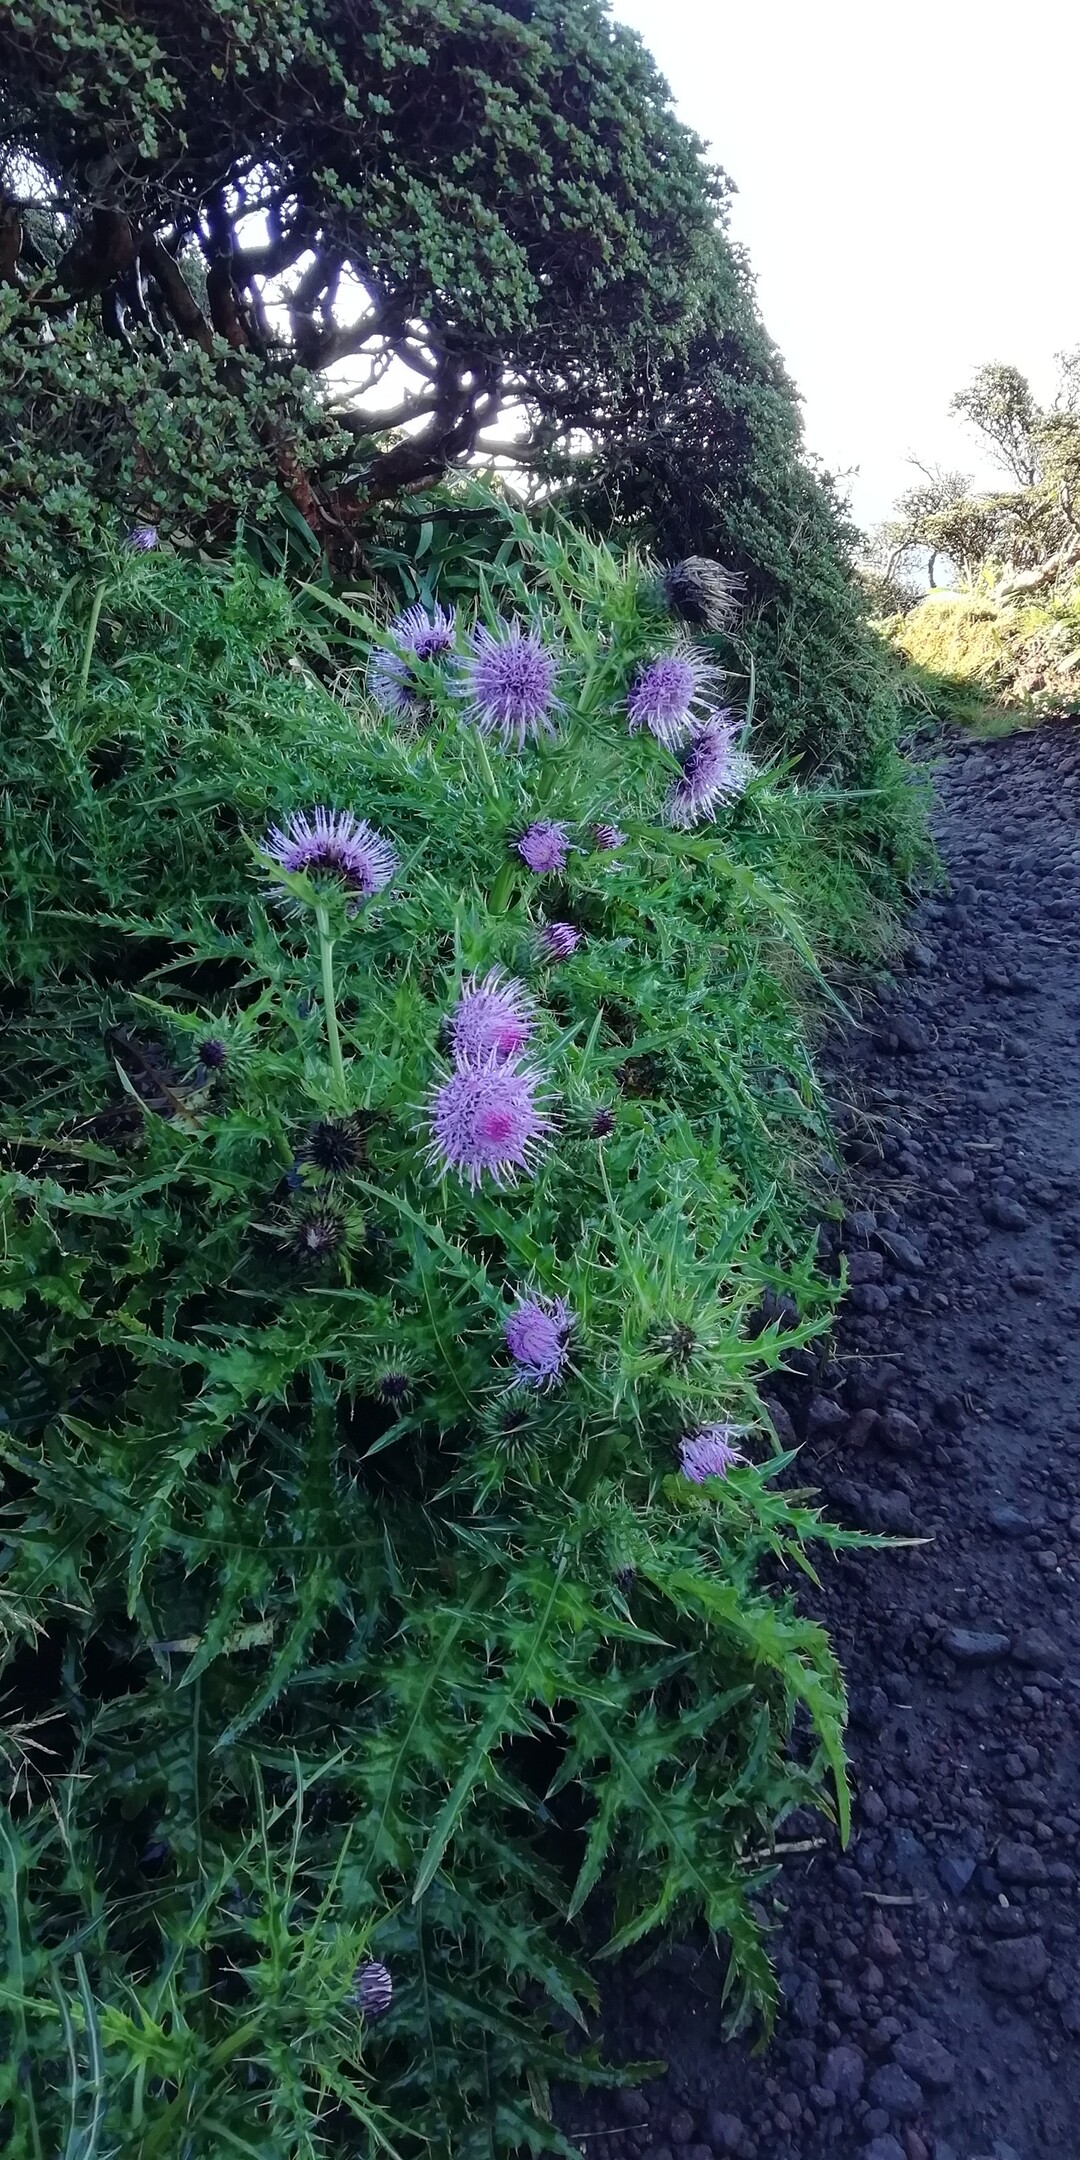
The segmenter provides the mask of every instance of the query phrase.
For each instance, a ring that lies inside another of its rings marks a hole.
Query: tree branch
[[[178,264],[158,240],[150,239],[144,243],[140,258],[146,270],[156,281],[177,327],[185,335],[192,338],[210,355],[215,351],[214,332],[198,304]]]

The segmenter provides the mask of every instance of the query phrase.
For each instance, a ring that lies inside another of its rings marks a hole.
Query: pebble
[[[1041,1987],[1050,1970],[1050,1959],[1041,1937],[1037,1935],[1023,1935],[1010,1940],[1000,1941],[991,1945],[982,1962],[982,1977],[986,1986],[995,1992],[1007,1995],[1027,1994]]]
[[[1002,1632],[990,1629],[974,1630],[948,1625],[941,1634],[941,1647],[960,1666],[982,1666],[1001,1662],[1008,1658],[1011,1647],[1011,1638]]]
[[[1006,1196],[988,1199],[983,1205],[982,1211],[985,1220],[994,1227],[1011,1232],[1019,1232],[1029,1228],[1029,1215],[1020,1203]]]
[[[931,1038],[928,1030],[922,1023],[909,1014],[899,1013],[892,1018],[890,1031],[895,1038],[899,1049],[907,1054],[918,1055],[928,1051],[931,1045]]]
[[[900,1454],[914,1454],[921,1448],[923,1440],[922,1432],[914,1420],[898,1409],[889,1408],[881,1416],[880,1423],[882,1443],[891,1450]]]
[[[869,2090],[872,2101],[893,2120],[904,2121],[919,2114],[923,2105],[922,2087],[895,2061],[875,2071],[870,2081]]]
[[[879,1233],[879,1241],[896,1266],[904,1273],[917,1274],[923,1272],[925,1265],[923,1257],[911,1240],[899,1233],[883,1231]]]
[[[939,1876],[945,1888],[954,1896],[959,1896],[967,1889],[975,1872],[976,1864],[975,1860],[965,1855],[946,1855],[937,1862]]]
[[[1047,1880],[1047,1866],[1042,1854],[1032,1846],[1014,1840],[1002,1840],[998,1845],[995,1861],[996,1870],[1004,1882],[1026,1887],[1041,1886]]]
[[[1011,1655],[1014,1663],[1052,1673],[1059,1669],[1063,1661],[1062,1646],[1044,1631],[1037,1628],[1023,1630],[1014,1640]]]
[[[826,2056],[821,2075],[822,2087],[840,2102],[851,2105],[860,2097],[865,2079],[866,2061],[862,2050],[853,2045],[841,2044],[832,2048]]]
[[[736,2115],[720,2110],[711,2110],[707,2120],[708,2139],[718,2155],[738,2155],[746,2140],[746,2132],[742,2120]]]
[[[894,2059],[925,2091],[946,2091],[954,2082],[956,2075],[956,2061],[950,2052],[931,2034],[914,2032],[897,2042],[894,2051]]]

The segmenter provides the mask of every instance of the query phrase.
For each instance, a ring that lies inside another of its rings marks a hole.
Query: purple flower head
[[[288,873],[303,873],[315,881],[334,883],[350,898],[350,912],[389,883],[398,862],[393,848],[368,822],[345,811],[332,811],[320,807],[308,812],[292,812],[284,828],[274,826],[264,842],[265,852]]]
[[[691,728],[694,707],[711,686],[717,670],[689,643],[666,652],[642,667],[636,676],[627,700],[627,710],[631,733],[646,729],[669,748],[674,749],[685,739]]]
[[[147,524],[140,524],[131,528],[127,535],[126,544],[132,552],[147,552],[155,550],[159,543],[159,535],[157,526]]]
[[[521,747],[530,736],[555,733],[554,716],[562,707],[554,692],[561,662],[536,629],[523,631],[520,625],[499,619],[496,633],[478,624],[472,634],[470,651],[462,660],[458,689],[468,718],[484,733],[498,733],[506,746]]]
[[[430,1138],[427,1159],[441,1175],[451,1170],[475,1188],[486,1174],[498,1185],[514,1182],[518,1170],[531,1171],[538,1142],[554,1128],[538,1097],[541,1074],[516,1058],[501,1058],[496,1050],[483,1064],[462,1065],[435,1086],[429,1101]]]
[[[560,1378],[568,1357],[567,1342],[573,1326],[573,1316],[563,1299],[550,1300],[538,1294],[520,1300],[505,1322],[504,1333],[507,1348],[517,1370],[516,1377],[525,1385],[539,1387],[552,1385]]]
[[[705,1426],[692,1435],[684,1436],[679,1444],[682,1473],[692,1482],[701,1483],[712,1477],[724,1477],[733,1466],[745,1462],[746,1458],[731,1443],[741,1435],[741,1429],[728,1423],[716,1423]]]
[[[378,1397],[386,1406],[397,1408],[406,1403],[412,1391],[413,1383],[411,1376],[403,1371],[391,1368],[383,1372],[378,1383]]]
[[[219,1070],[227,1064],[228,1052],[226,1044],[218,1038],[205,1039],[199,1046],[198,1054],[200,1064],[208,1070]]]
[[[538,820],[529,826],[516,843],[517,852],[530,871],[538,876],[562,871],[565,867],[569,848],[568,828],[564,823],[549,820]]]
[[[616,1121],[614,1112],[607,1106],[600,1106],[593,1114],[590,1131],[593,1137],[599,1139],[607,1136],[614,1132]]]
[[[670,790],[665,809],[666,821],[673,826],[686,829],[715,816],[718,805],[734,800],[744,789],[753,769],[751,762],[736,746],[734,719],[727,713],[716,713],[695,729],[689,743],[676,754],[682,771]]]
[[[501,1060],[519,1055],[533,1032],[533,1006],[523,984],[515,979],[504,979],[498,969],[492,969],[482,981],[475,974],[465,982],[459,1003],[450,1017],[448,1029],[451,1053],[456,1066],[485,1064],[493,1055]]]
[[[594,844],[597,850],[607,852],[618,850],[625,844],[626,834],[613,823],[598,823],[592,827]]]
[[[368,2021],[379,2018],[389,2010],[393,1995],[393,1984],[391,1975],[385,1964],[377,1961],[369,1961],[358,1965],[354,1973],[350,1999]]]
[[[554,921],[544,925],[539,934],[539,946],[542,957],[552,961],[559,961],[569,958],[577,948],[581,940],[580,933],[570,924],[560,921]]]
[[[457,611],[436,606],[430,614],[423,603],[417,602],[397,615],[389,626],[389,634],[401,649],[397,651],[381,646],[372,649],[367,666],[367,685],[369,693],[384,712],[402,718],[415,709],[419,689],[413,662],[429,662],[440,658],[453,649]]]

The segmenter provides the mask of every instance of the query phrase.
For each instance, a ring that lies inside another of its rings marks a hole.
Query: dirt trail
[[[782,1382],[777,1401],[839,1520],[932,1538],[919,1550],[847,1561],[831,1571],[819,1606],[844,1659],[851,1689],[855,1832],[846,1854],[831,1846],[790,1867],[777,1887],[783,2008],[776,2048],[762,2060],[721,2042],[720,1971],[714,1955],[686,1946],[648,1973],[624,1967],[605,2002],[605,2047],[617,2058],[665,2054],[670,2074],[644,2091],[576,2104],[572,2125],[603,2160],[1080,2160],[1080,971],[1074,958],[1080,910],[1080,730],[1067,723],[950,754],[941,776],[937,830],[953,889],[921,910],[906,970],[832,1056],[830,1080],[862,1202],[842,1230],[853,1286],[831,1357]]]

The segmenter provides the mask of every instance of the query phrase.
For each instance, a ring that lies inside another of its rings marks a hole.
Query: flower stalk
[[[96,586],[91,606],[77,686],[77,697],[80,704],[85,697],[88,688],[89,676],[104,599],[108,581],[102,581]]]
[[[333,965],[334,939],[330,925],[328,907],[320,901],[316,905],[315,912],[319,943],[322,995],[327,1043],[334,1088],[340,1099],[344,1100],[346,1092],[345,1070],[337,1014]]]

